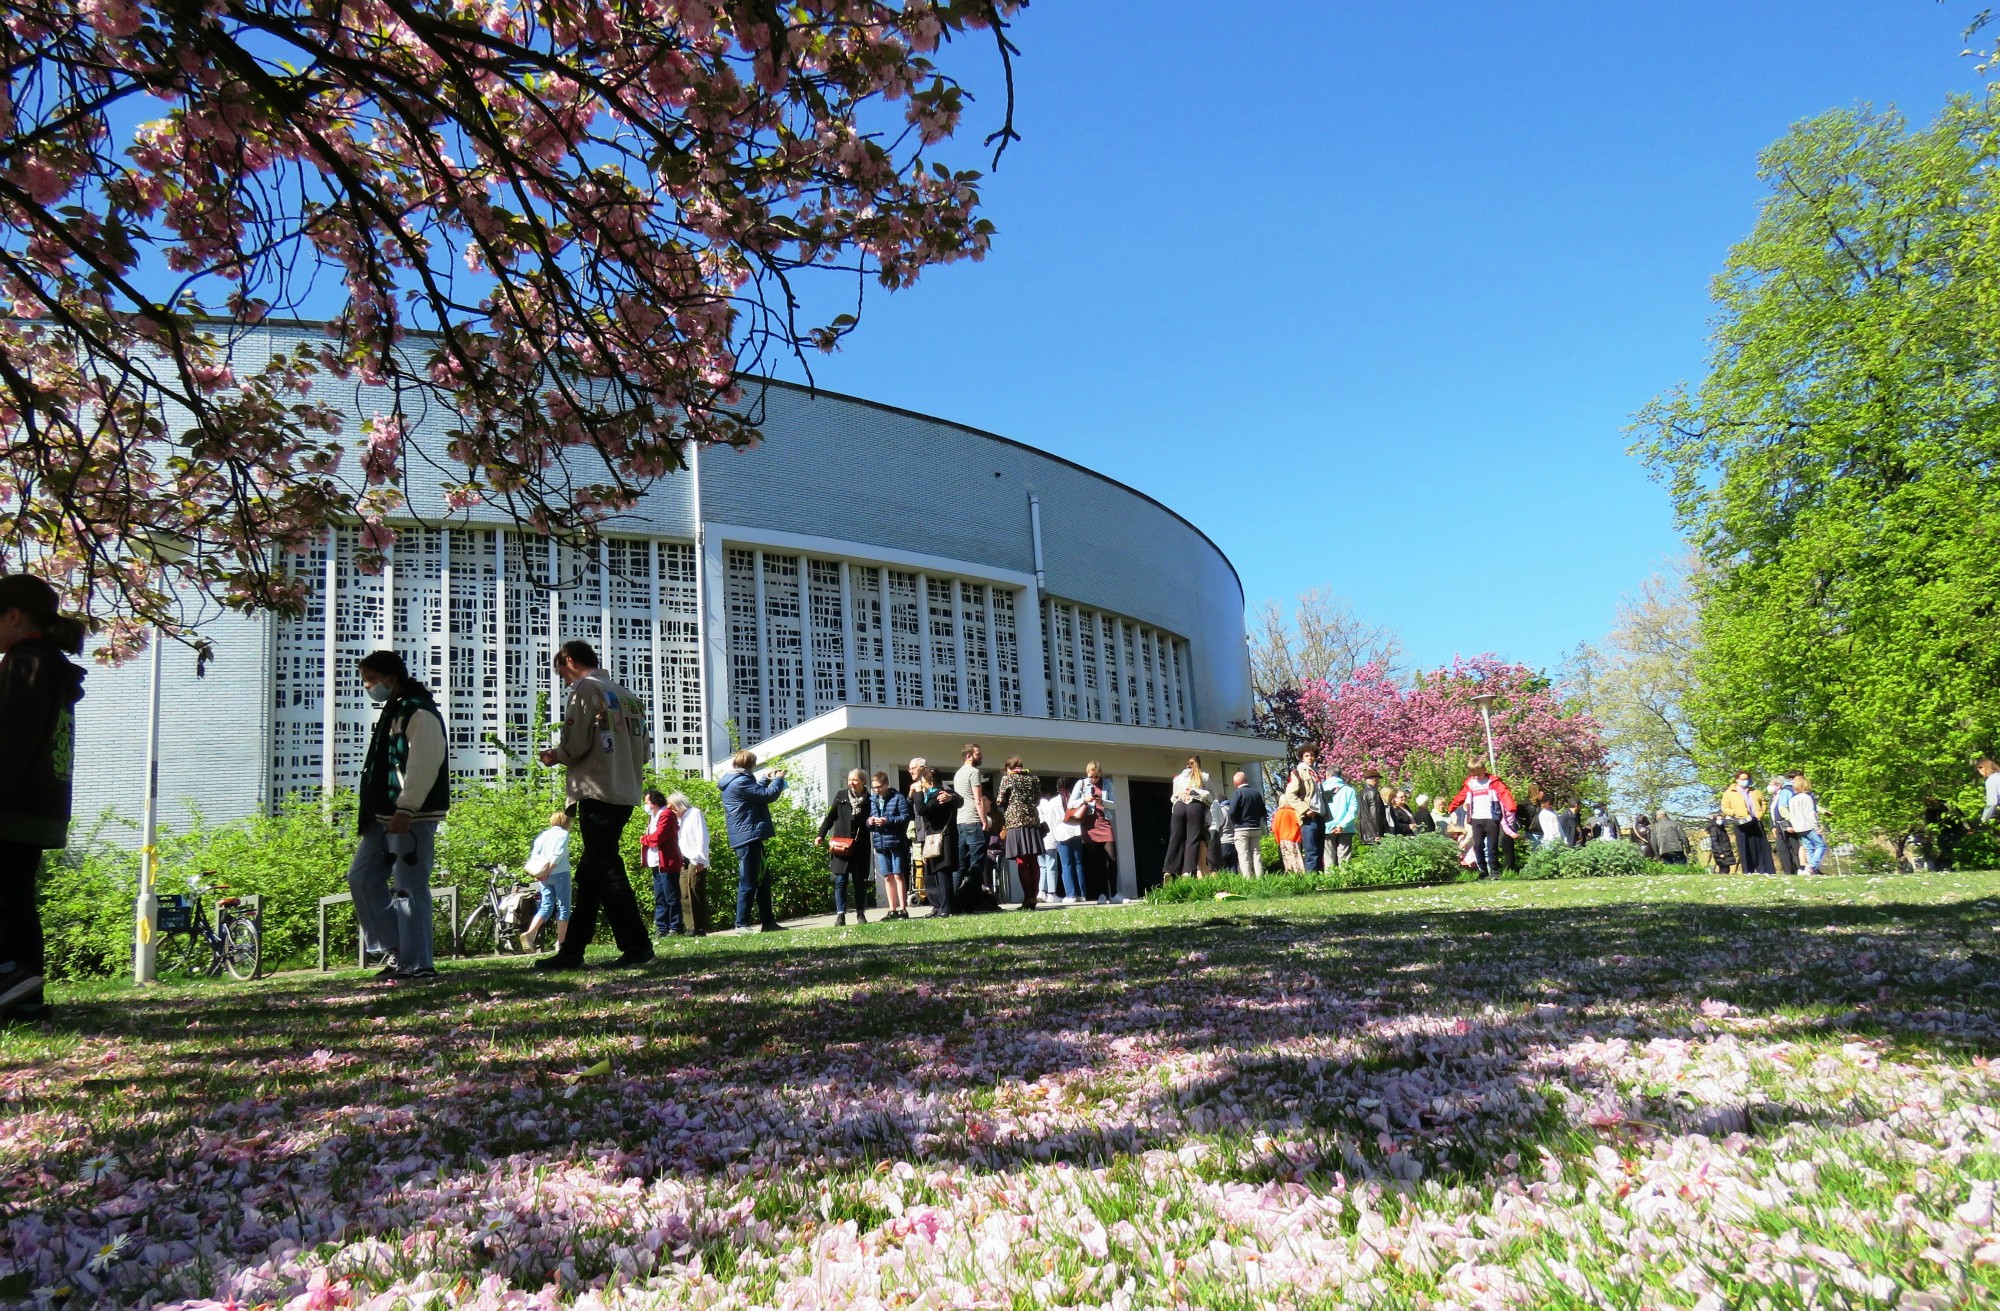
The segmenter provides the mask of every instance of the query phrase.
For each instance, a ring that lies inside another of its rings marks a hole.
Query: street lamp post
[[[144,799],[138,892],[135,908],[133,975],[135,986],[154,982],[157,970],[157,933],[159,902],[157,891],[157,828],[159,781],[159,750],[164,632],[156,622],[150,637],[150,681]],[[141,529],[131,536],[134,549],[158,565],[179,564],[191,554],[188,541],[165,531]]]
[[[1491,707],[1498,698],[1495,693],[1479,693],[1472,698],[1480,710],[1484,726],[1487,759],[1489,772],[1497,771],[1497,767],[1491,725]]]

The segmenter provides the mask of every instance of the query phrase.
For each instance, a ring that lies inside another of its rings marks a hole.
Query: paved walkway
[[[1143,903],[1136,901],[1121,901],[1107,905],[1088,903],[1072,906],[1063,906],[1043,901],[1035,913],[1053,915],[1068,913],[1109,911]],[[834,927],[834,914],[829,914],[787,919],[781,921],[787,929],[825,928]],[[910,922],[920,922],[930,915],[929,905],[912,905]],[[881,908],[869,908],[868,913],[870,926],[877,923],[884,912]],[[1018,909],[1018,903],[1002,904],[1000,914],[1015,913]],[[851,914],[847,927],[856,927]],[[978,918],[974,915],[967,914],[964,918]],[[732,931],[724,928],[721,932]]]

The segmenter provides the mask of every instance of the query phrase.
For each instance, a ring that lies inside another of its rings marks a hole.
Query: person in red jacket
[[[1516,803],[1505,783],[1492,775],[1484,765],[1475,765],[1451,804],[1450,810],[1455,812],[1464,807],[1472,842],[1472,849],[1481,878],[1500,876],[1499,846],[1502,822],[1515,811]]]
[[[654,892],[654,931],[656,936],[685,935],[687,931],[680,902],[679,881],[684,861],[680,848],[678,816],[661,792],[649,789],[643,800],[649,819],[641,840],[643,861],[651,875]]]

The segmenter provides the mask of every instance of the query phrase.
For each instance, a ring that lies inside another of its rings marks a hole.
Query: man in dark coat
[[[44,941],[35,886],[45,851],[64,848],[70,818],[74,745],[74,705],[81,698],[84,673],[66,657],[81,653],[82,627],[59,612],[57,595],[47,582],[27,574],[0,578],[0,1023],[40,1021],[51,1015],[43,995]]]
[[[1378,770],[1371,768],[1364,772],[1359,798],[1358,837],[1363,844],[1376,844],[1390,828],[1385,804],[1380,793],[1380,775]]]

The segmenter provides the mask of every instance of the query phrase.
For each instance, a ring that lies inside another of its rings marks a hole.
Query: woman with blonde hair
[[[1083,861],[1084,865],[1085,899],[1108,905],[1116,885],[1113,815],[1116,802],[1109,781],[1105,779],[1099,761],[1087,762],[1085,774],[1070,791],[1068,817],[1084,829]]]
[[[1173,779],[1171,792],[1170,837],[1163,869],[1163,877],[1196,875],[1201,871],[1201,855],[1206,835],[1208,806],[1212,796],[1198,756],[1189,756],[1185,769]]]
[[[540,898],[535,915],[520,937],[523,953],[534,953],[539,935],[545,925],[554,922],[558,948],[562,943],[570,916],[571,894],[571,869],[568,851],[570,819],[566,812],[558,810],[549,817],[549,827],[535,840],[525,869],[540,885]]]

